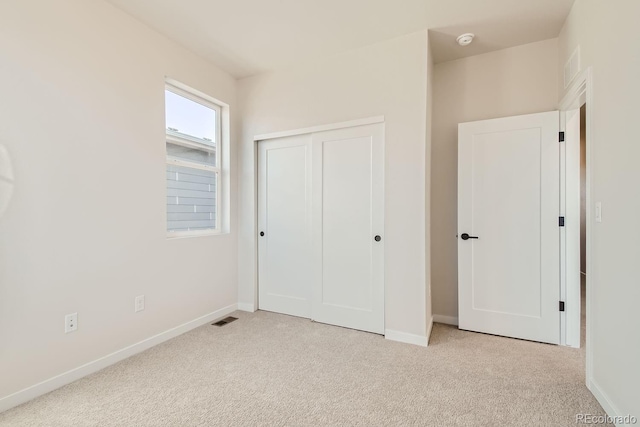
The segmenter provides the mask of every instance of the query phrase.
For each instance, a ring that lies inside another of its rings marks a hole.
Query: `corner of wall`
[[[425,293],[425,313],[427,321],[427,340],[429,337],[433,321],[432,314],[431,279],[432,279],[431,262],[431,175],[432,144],[433,100],[433,78],[434,64],[431,45],[429,38],[429,33],[427,30],[426,35],[427,41],[426,45],[427,51],[427,73],[426,77],[427,81],[426,107],[425,152],[425,284],[426,288]]]

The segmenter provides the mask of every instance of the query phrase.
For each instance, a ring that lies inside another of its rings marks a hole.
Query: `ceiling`
[[[241,78],[284,67],[295,62],[329,56],[424,29],[429,29],[434,62],[441,62],[556,37],[572,5],[574,0],[106,0],[163,34],[214,63],[237,78]],[[456,45],[455,38],[463,32],[474,32],[477,38],[472,45],[463,48]]]

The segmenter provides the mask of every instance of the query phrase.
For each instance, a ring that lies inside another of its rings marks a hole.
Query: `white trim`
[[[603,391],[593,378],[587,378],[587,387],[596,398],[608,416],[612,417],[616,417],[628,415],[629,414],[624,414],[617,408]],[[622,426],[622,424],[615,424],[618,426]]]
[[[571,120],[579,120],[580,108],[573,108],[562,113],[563,118],[565,135],[565,143],[563,143],[564,158],[561,164],[562,190],[561,195],[562,215],[566,220],[565,227],[561,227],[561,247],[562,251],[561,264],[561,301],[569,301],[562,317],[564,326],[561,330],[563,337],[561,344],[575,348],[580,348],[581,314],[580,238],[580,129],[575,127],[575,122],[573,130],[578,133],[574,136],[567,127]]]
[[[228,104],[218,99],[185,84],[177,80],[167,77],[165,77],[165,85],[166,89],[174,93],[187,98],[203,105],[209,107],[209,103],[213,104],[214,107],[222,108],[230,106]],[[208,102],[204,105],[202,101]]]
[[[221,235],[222,233],[219,228],[215,229],[212,228],[208,229],[186,230],[179,231],[166,232],[166,238],[167,240],[197,237]]]
[[[566,335],[567,329],[567,318],[572,314],[574,305],[572,301],[567,299],[567,286],[566,281],[567,277],[566,238],[566,227],[559,227],[559,266],[560,278],[559,301],[565,301],[565,311],[560,313],[560,336],[559,345],[563,346],[567,345],[567,339]],[[565,132],[565,142],[559,142],[559,178],[560,182],[559,195],[560,198],[558,215],[566,218],[566,143],[567,139],[566,132],[566,119],[567,111],[561,111],[559,115],[560,119],[559,128],[560,132]]]
[[[592,371],[592,352],[589,345],[591,340],[590,335],[592,321],[590,313],[592,284],[590,271],[593,261],[591,247],[592,226],[591,222],[592,193],[593,158],[591,154],[593,150],[592,131],[592,113],[593,109],[592,90],[592,74],[591,67],[588,67],[575,79],[566,92],[560,103],[561,117],[566,122],[565,116],[567,111],[577,109],[586,102],[586,148],[587,154],[586,177],[586,233],[587,237],[586,248],[586,258],[587,272],[586,279],[587,299],[586,304],[587,308],[586,351],[586,378],[590,378]],[[580,347],[580,324],[579,313],[581,305],[580,300],[580,289],[567,289],[566,279],[561,282],[561,295],[566,295],[566,311],[561,322],[561,330],[564,338],[560,344]],[[563,264],[563,270],[567,273],[567,266]],[[566,257],[562,260],[566,263]],[[569,319],[574,320],[569,323]],[[566,243],[562,242],[564,247]]]
[[[216,167],[196,162],[181,159],[173,156],[167,155],[166,158],[166,163],[172,165],[194,169],[203,170],[211,172],[215,172],[219,174],[220,171],[218,167]]]
[[[236,305],[238,305],[238,310],[244,311],[247,312],[252,312],[252,313],[256,311],[255,306],[255,304],[251,303],[240,303],[240,302]]]
[[[225,316],[237,310],[237,304],[232,304],[183,324],[160,333],[95,360],[14,393],[0,399],[0,413],[73,382],[132,356],[207,323]]]
[[[428,335],[426,336],[411,334],[409,333],[385,329],[385,339],[389,340],[394,341],[426,347],[428,346]]]
[[[433,317],[433,322],[438,323],[446,324],[456,326],[458,326],[458,317],[444,315],[434,314]]]
[[[592,72],[591,71],[591,67],[587,67],[573,82],[567,90],[560,103],[559,109],[562,111],[579,108],[587,100],[586,97],[587,90],[592,88],[591,81]]]
[[[591,387],[593,375],[593,350],[591,344],[591,332],[597,319],[593,319],[591,312],[593,287],[599,285],[593,281],[592,267],[594,263],[592,247],[593,227],[592,223],[593,193],[593,184],[594,158],[593,154],[595,145],[592,129],[594,104],[593,103],[593,75],[591,67],[587,67],[573,82],[560,103],[560,110],[565,111],[577,108],[586,102],[586,150],[587,154],[586,165],[586,280],[586,316],[587,320],[586,327],[586,383],[606,411],[606,402],[602,401]],[[575,340],[576,333],[579,341],[579,330],[567,331],[567,336],[572,335],[571,339]],[[567,305],[567,310],[570,310],[573,304],[580,304],[580,300]]]
[[[566,218],[566,225],[561,231],[561,249],[562,253],[561,264],[561,301],[566,301],[566,310],[562,315],[561,328],[562,340],[559,344],[575,348],[580,348],[581,314],[581,302],[580,275],[576,279],[574,268],[580,272],[580,242],[574,239],[580,239],[580,215],[579,204],[577,211],[570,208],[575,207],[575,198],[580,196],[580,178],[575,176],[576,171],[571,168],[578,166],[577,172],[579,175],[580,154],[579,141],[575,141],[575,137],[566,136],[563,149],[564,153],[561,175],[563,179],[561,202],[563,209],[561,215]],[[563,131],[567,132],[566,123],[569,121],[567,117],[570,111],[576,111],[575,114],[579,116],[581,112],[574,110],[567,110],[562,113],[565,124]],[[573,176],[569,176],[570,172],[574,172]]]
[[[353,127],[361,126],[379,123],[383,123],[385,119],[383,115],[373,117],[348,121],[317,126],[273,133],[258,135],[254,136],[254,141],[259,141],[286,137],[313,133],[339,129]]]
[[[201,141],[206,141],[204,140],[198,140],[197,138],[191,137],[187,135],[181,136],[174,135],[175,132],[167,130],[166,135],[166,142],[171,144],[194,149],[211,153],[216,153],[216,146]]]
[[[426,337],[427,343],[427,347],[429,342],[433,328],[434,321],[432,316],[429,321],[429,323],[427,329]]]

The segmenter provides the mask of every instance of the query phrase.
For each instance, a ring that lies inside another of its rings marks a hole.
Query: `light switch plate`
[[[141,311],[145,309],[145,297],[144,295],[140,295],[135,298],[135,312],[137,312]]]

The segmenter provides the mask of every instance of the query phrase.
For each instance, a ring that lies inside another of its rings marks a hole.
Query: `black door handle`
[[[375,242],[376,241],[377,242],[381,241],[381,236],[377,235],[374,237]]]
[[[261,237],[265,235],[266,234],[262,231],[261,230],[260,235]]]
[[[472,236],[468,235],[470,234],[464,233],[460,235],[462,240],[474,239],[478,239],[478,237],[476,236]]]

